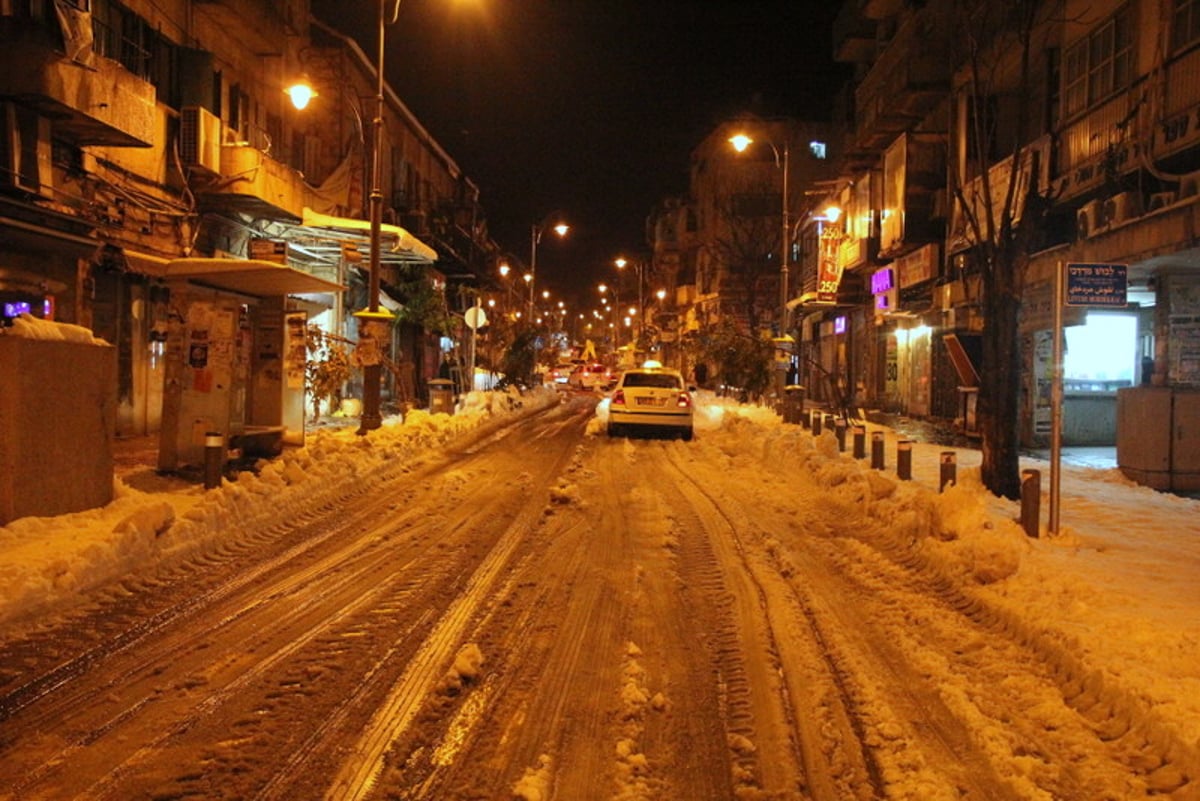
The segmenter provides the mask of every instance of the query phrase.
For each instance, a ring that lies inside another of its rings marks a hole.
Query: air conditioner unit
[[[1076,229],[1077,239],[1086,239],[1096,235],[1102,228],[1101,212],[1102,210],[1100,201],[1093,200],[1080,207],[1077,211],[1077,222]]]
[[[1105,200],[1103,206],[1103,221],[1105,226],[1112,226],[1121,224],[1141,214],[1141,199],[1140,194],[1133,192],[1123,192],[1112,196]]]
[[[220,173],[222,133],[221,119],[203,107],[191,106],[181,109],[180,146],[181,159],[186,167],[203,170],[215,175]]]
[[[1200,171],[1195,171],[1182,176],[1180,180],[1180,184],[1178,192],[1178,197],[1180,200],[1200,194]]]
[[[1173,205],[1176,201],[1176,193],[1172,191],[1166,191],[1151,194],[1149,204],[1148,211],[1151,212]]]

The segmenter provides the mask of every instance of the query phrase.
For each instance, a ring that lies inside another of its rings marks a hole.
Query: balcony
[[[944,190],[946,170],[946,146],[944,138],[937,134],[909,134],[899,137],[884,156],[883,201],[879,255],[884,258],[894,258],[943,237],[944,231],[940,199]]]
[[[152,84],[135,76],[115,61],[97,56],[90,67],[70,60],[47,44],[31,37],[23,41],[5,39],[7,69],[0,71],[0,94],[36,111],[53,122],[53,135],[81,146],[150,147],[155,139],[156,91]]]
[[[904,0],[857,0],[860,15],[869,19],[878,20],[888,19],[897,15],[903,10],[906,4]]]
[[[857,145],[868,149],[883,149],[897,136],[930,113],[949,93],[951,73],[947,31],[948,25],[936,16],[921,14],[908,21],[882,52],[856,90],[855,96],[857,115]]]
[[[272,2],[268,0],[195,0],[194,5],[197,16],[213,30],[229,32],[240,42],[258,52],[269,53],[278,51],[282,40],[289,35],[295,36],[297,32],[295,23],[281,14],[281,10],[286,12],[287,4]],[[255,24],[247,25],[246,20],[254,20]]]
[[[857,0],[850,0],[844,2],[832,25],[832,39],[834,60],[843,63],[870,63],[875,57],[877,48],[875,23],[865,17],[859,12]]]
[[[312,191],[298,171],[268,156],[259,149],[243,143],[221,145],[219,175],[201,179],[193,188],[200,200],[202,208],[207,211],[243,213],[257,218],[300,222],[304,205],[312,205],[311,195]]]

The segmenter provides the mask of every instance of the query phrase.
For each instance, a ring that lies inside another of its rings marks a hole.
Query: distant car
[[[648,362],[649,366],[624,370],[612,392],[609,403],[607,432],[609,436],[626,436],[635,432],[664,433],[690,440],[693,436],[694,406],[692,396],[679,371]]]
[[[615,376],[606,366],[600,363],[587,363],[589,364],[578,365],[570,374],[568,378],[568,384],[573,387],[583,389],[607,388],[613,383]]]
[[[546,372],[543,383],[553,385],[560,388],[567,385],[570,374],[576,365],[572,363],[563,363],[557,365]]]

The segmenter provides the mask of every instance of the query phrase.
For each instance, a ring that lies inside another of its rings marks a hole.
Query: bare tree
[[[747,333],[757,336],[762,320],[771,320],[774,310],[773,303],[778,296],[779,266],[776,260],[780,245],[778,194],[765,185],[751,184],[737,190],[723,193],[716,209],[722,231],[712,243],[712,249],[724,270],[721,289],[722,305],[745,323]]]
[[[954,41],[961,50],[955,53],[957,76],[951,144],[950,188],[956,201],[950,238],[965,247],[966,263],[963,279],[968,287],[977,287],[979,305],[985,325],[982,340],[982,369],[977,414],[982,440],[982,481],[991,492],[1010,499],[1019,498],[1020,388],[1023,362],[1018,324],[1030,249],[1041,227],[1048,199],[1036,182],[1038,153],[1031,146],[1044,127],[1032,112],[1047,88],[1034,82],[1033,55],[1047,52],[1037,37],[1048,35],[1047,19],[1039,17],[1040,9],[1051,4],[1028,0],[995,3],[988,0],[952,0]]]

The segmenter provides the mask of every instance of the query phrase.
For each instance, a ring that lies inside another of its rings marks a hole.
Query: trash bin
[[[454,401],[453,382],[448,379],[433,379],[428,382],[429,388],[429,413],[437,413],[454,414]]]
[[[800,385],[789,385],[784,388],[785,397],[783,418],[785,423],[800,424],[803,410],[804,398],[804,387]]]

